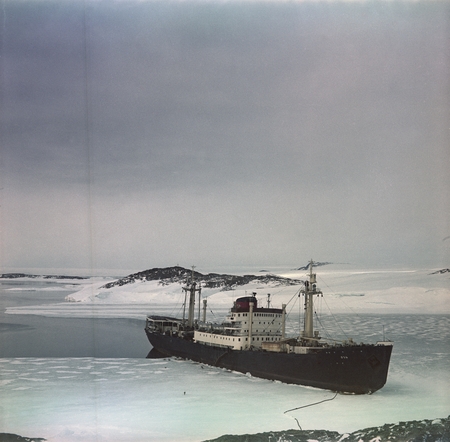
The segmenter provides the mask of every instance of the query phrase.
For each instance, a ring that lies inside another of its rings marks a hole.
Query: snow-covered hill
[[[12,314],[38,314],[52,316],[81,316],[91,315],[102,317],[140,317],[151,313],[156,308],[172,309],[183,304],[184,300],[183,286],[192,274],[192,270],[176,266],[145,270],[117,279],[102,277],[69,280],[65,278],[23,275],[5,278],[22,282],[7,289],[11,292],[16,291],[68,290],[72,292],[65,299],[67,303],[50,305],[7,307],[6,312]],[[391,269],[377,270],[352,269],[349,265],[328,264],[317,270],[318,287],[323,291],[323,297],[316,298],[316,310],[320,313],[361,313],[394,314],[401,313],[450,314],[450,274],[444,269],[400,270]],[[208,298],[208,304],[213,310],[217,308],[230,308],[236,298],[256,292],[260,307],[266,303],[267,295],[271,293],[271,306],[279,308],[285,303],[289,312],[292,308],[292,304],[300,299],[297,295],[307,277],[308,270],[300,270],[278,269],[272,272],[262,271],[257,275],[242,273],[238,275],[194,272],[194,278],[202,287],[201,297]]]
[[[319,288],[324,292],[324,298],[317,298],[317,304],[323,311],[352,313],[450,313],[450,289],[448,273],[433,272],[429,270],[377,271],[357,271],[331,268],[317,272]],[[82,289],[66,297],[67,301],[99,304],[143,304],[159,306],[173,304],[181,300],[183,292],[182,287],[193,271],[178,267],[158,268],[136,273],[105,284],[104,280],[83,285]],[[237,297],[256,292],[260,302],[265,301],[268,292],[272,295],[272,305],[277,308],[293,299],[301,287],[306,276],[304,271],[290,271],[279,275],[271,274],[238,276],[213,273],[204,275],[194,271],[194,278],[202,287],[202,297],[209,299],[209,305],[231,307],[232,303]]]
[[[167,304],[175,301],[181,296],[183,286],[192,275],[192,270],[177,266],[165,268],[156,268],[132,274],[125,277],[105,284],[101,282],[85,286],[81,290],[66,297],[66,301],[73,302],[102,302],[110,304],[120,303]],[[206,298],[218,293],[222,293],[221,300],[217,299],[219,303],[223,302],[228,306],[230,299],[249,293],[262,290],[265,294],[272,289],[279,291],[287,287],[291,288],[290,292],[295,292],[303,282],[303,280],[270,274],[258,275],[233,275],[210,273],[205,275],[198,272],[193,272],[194,279],[202,288],[202,297]]]

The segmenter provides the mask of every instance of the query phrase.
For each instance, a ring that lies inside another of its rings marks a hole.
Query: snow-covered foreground
[[[344,433],[367,427],[414,419],[431,419],[448,415],[450,403],[448,396],[449,382],[439,379],[408,374],[393,367],[388,384],[381,390],[372,395],[339,395],[333,400],[288,413],[284,411],[334,397],[332,392],[268,381],[191,362],[172,359],[147,360],[131,359],[28,359],[0,359],[2,400],[0,432],[10,432],[35,437],[45,437],[49,442],[96,441],[199,441],[227,434],[240,434],[293,429],[298,429],[296,418],[303,429],[328,429]]]

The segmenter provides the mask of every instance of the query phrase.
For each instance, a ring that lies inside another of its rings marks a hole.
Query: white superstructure
[[[264,308],[257,308],[257,299],[253,296],[238,299],[228,314],[224,323],[219,326],[207,325],[200,326],[199,329],[194,331],[194,341],[206,345],[218,346],[230,348],[236,350],[243,350],[251,348],[261,348],[264,343],[269,343],[278,342],[284,338],[284,328],[285,316],[284,309]]]

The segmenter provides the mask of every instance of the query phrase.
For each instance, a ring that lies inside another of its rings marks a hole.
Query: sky
[[[1,88],[0,129],[1,271],[73,269],[94,274],[107,269],[134,271],[177,264],[209,272],[228,266],[295,267],[314,260],[378,267],[450,267],[450,2],[359,2],[193,1],[1,0],[0,56]]]

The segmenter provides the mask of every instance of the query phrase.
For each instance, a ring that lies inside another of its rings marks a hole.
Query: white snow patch
[[[343,313],[371,313],[446,314],[450,313],[450,287],[447,276],[429,274],[432,270],[408,271],[323,271],[317,268],[318,286],[324,293],[323,298],[317,298],[324,312]],[[144,319],[147,314],[158,314],[158,309],[164,309],[164,314],[168,314],[166,307],[170,305],[176,316],[181,311],[184,301],[184,294],[181,283],[162,284],[158,281],[141,281],[105,289],[105,279],[83,283],[79,290],[67,296],[65,303],[36,306],[15,307],[7,308],[6,313],[13,314],[30,314],[47,316],[74,317],[135,318]],[[302,287],[301,285],[283,286],[273,282],[266,285],[257,280],[233,290],[222,291],[218,288],[202,288],[202,297],[208,299],[208,310],[221,309],[225,311],[231,307],[236,298],[256,292],[259,305],[266,305],[267,293],[271,294],[271,305],[278,308],[292,300]],[[303,280],[306,274],[298,272],[292,272],[279,275]],[[223,317],[217,317],[216,321],[221,321]]]

